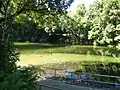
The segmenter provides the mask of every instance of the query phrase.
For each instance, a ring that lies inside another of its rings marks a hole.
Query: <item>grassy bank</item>
[[[97,46],[79,46],[81,45],[68,46],[60,45],[48,44],[32,43],[15,43],[16,46],[19,50],[21,54],[42,54],[49,53],[47,54],[56,53],[60,53],[75,54],[82,54],[87,55],[85,54],[95,55],[99,55],[112,56],[117,55],[118,57],[118,55],[120,52],[120,51],[116,50],[118,49],[105,47]]]
[[[120,74],[120,58],[116,57],[115,55],[119,54],[120,51],[117,51],[117,50],[113,48],[104,47],[96,46],[98,47],[90,46],[78,46],[80,45],[70,46],[58,45],[48,44],[30,43],[15,43],[16,47],[19,49],[20,53],[20,62],[17,62],[17,65],[25,66],[26,65],[35,65],[39,66],[43,65],[44,67],[55,68],[68,69],[72,71],[79,72],[86,72],[96,74],[108,75],[119,76]],[[120,79],[116,79],[110,78],[111,79],[101,78],[97,78],[98,80],[102,81],[117,82],[115,81],[120,82]],[[54,71],[49,71],[48,69],[48,72],[53,72],[54,74]]]
[[[27,54],[29,55],[25,54],[21,54],[20,56],[20,60],[19,64],[22,65],[26,65],[30,64],[35,65],[40,65],[54,63],[54,64],[56,63],[71,62],[75,62],[90,61],[101,61],[106,63],[107,62],[115,62],[119,63],[120,62],[120,58],[116,58],[107,56],[91,55],[87,55],[75,54],[65,54],[59,53],[55,53],[53,54]]]
[[[120,51],[117,51],[117,50],[113,48],[103,47],[97,46],[99,47],[89,46],[78,46],[80,45],[70,46],[59,45],[47,44],[31,43],[15,43],[16,47],[19,49],[20,53],[20,60],[19,64],[22,65],[26,65],[30,64],[35,65],[40,65],[53,63],[70,62],[75,62],[90,61],[94,61],[111,62],[115,62],[119,63],[120,62],[120,58],[118,58],[113,55],[113,54],[116,54]],[[111,57],[112,55],[115,57]],[[105,56],[106,55],[108,56]]]

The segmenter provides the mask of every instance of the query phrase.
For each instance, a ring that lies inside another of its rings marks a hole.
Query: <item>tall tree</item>
[[[84,4],[79,4],[77,7],[76,14],[71,18],[75,18],[74,19],[76,22],[77,23],[76,26],[77,27],[75,31],[76,33],[77,38],[79,42],[79,43],[86,44],[88,43],[88,32],[90,28],[90,24],[87,18],[87,10]]]
[[[67,8],[72,2],[71,1],[73,0],[68,1],[64,0],[0,0],[0,89],[3,90],[35,90],[35,86],[37,85],[34,85],[36,78],[35,72],[32,72],[36,69],[32,68],[19,68],[19,71],[16,65],[16,61],[18,61],[19,60],[17,54],[17,53],[14,47],[14,44],[11,42],[10,41],[9,37],[10,37],[12,30],[13,23],[18,20],[18,24],[20,22],[18,18],[21,16],[26,17],[30,16],[32,18],[28,18],[34,20],[34,16],[36,15],[43,14],[55,14],[53,15],[64,12]],[[24,22],[24,19],[23,20]]]
[[[95,4],[96,5],[91,7],[97,9],[92,13],[95,13],[95,15],[93,15],[92,20],[93,26],[91,31],[89,31],[89,38],[95,40],[93,41],[99,44],[115,45],[115,46],[119,44],[120,36],[120,32],[119,32],[120,30],[119,25],[120,27],[119,23],[120,25],[120,4],[118,0],[103,0],[100,2],[98,2]]]
[[[9,38],[11,34],[13,29],[12,28],[14,22],[18,20],[18,22],[20,22],[19,20],[22,20],[22,18],[20,19],[16,19],[19,18],[21,16],[25,17],[25,18],[29,16],[29,20],[30,19],[34,20],[37,14],[38,17],[40,13],[44,15],[47,14],[53,15],[52,14],[56,15],[57,14],[62,13],[69,7],[73,0],[65,1],[67,0],[0,0],[0,51],[0,62],[1,66],[0,67],[0,71],[2,71],[12,73],[16,70],[16,61],[18,61],[19,60],[13,44],[10,40]],[[24,19],[23,20],[24,22]]]

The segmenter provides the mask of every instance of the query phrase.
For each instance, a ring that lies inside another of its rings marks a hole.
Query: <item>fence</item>
[[[64,77],[68,79],[68,77],[65,77],[66,73],[66,70],[65,69],[61,69],[53,68],[42,67],[42,69],[43,69],[47,72],[44,74],[49,74],[45,77]],[[82,79],[81,74],[82,76],[82,72],[76,72],[78,73],[75,72],[71,72],[77,74],[79,76],[79,80],[83,82],[94,83],[92,84],[98,83],[104,85],[102,84],[111,85],[117,87],[119,87],[120,90],[120,82],[111,82],[101,81],[93,79],[88,78],[90,79],[86,78],[88,79]],[[84,73],[86,76],[91,76],[101,78],[99,77],[106,78],[111,78],[112,79],[113,78],[120,79],[120,76],[116,76],[104,75],[98,74]],[[70,76],[69,79],[71,79]]]
[[[61,77],[65,75],[66,70],[64,69],[53,68],[41,67],[41,69],[46,73],[41,74],[45,77]]]

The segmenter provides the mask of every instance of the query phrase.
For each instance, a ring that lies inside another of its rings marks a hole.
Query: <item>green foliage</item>
[[[15,71],[16,69],[16,61],[20,60],[18,58],[18,52],[17,52],[15,47],[14,47],[13,43],[4,41],[0,41],[0,71],[3,71],[8,73],[9,71],[9,73]]]
[[[30,38],[34,38],[35,36],[35,39],[39,38],[39,40],[34,40],[38,42],[41,38],[40,35],[33,35],[32,29],[40,30],[44,31],[47,35],[44,36],[46,42],[51,43],[71,44],[92,44],[92,43],[96,45],[110,45],[114,46],[119,49],[120,43],[119,45],[120,35],[120,21],[119,17],[120,11],[120,4],[119,0],[100,0],[95,2],[91,5],[90,6],[88,10],[86,9],[84,4],[82,4],[78,5],[77,9],[76,14],[71,17],[66,12],[66,10],[70,5],[73,1],[74,0],[63,1],[65,0],[38,0],[38,2],[36,2],[32,0],[28,0],[24,1],[20,0],[14,1],[16,0],[10,0],[10,5],[8,9],[8,17],[9,15],[9,14],[15,17],[15,25],[17,25],[17,28],[13,28],[17,31],[19,28],[23,28],[20,32],[21,37],[26,37],[21,39],[23,39],[23,41],[32,41],[24,38],[29,38],[29,35],[27,37],[26,33],[30,34]],[[5,17],[5,14],[2,13],[3,9],[1,9],[2,18],[1,19]],[[18,26],[22,24],[24,26]],[[28,32],[26,30],[30,31],[32,32]],[[35,31],[35,33],[40,33]],[[4,8],[2,5],[1,3],[2,8]],[[30,24],[34,24],[33,26]],[[20,4],[21,8],[19,6]],[[25,27],[28,26],[27,28]]]
[[[119,27],[120,21],[119,17],[120,7],[120,2],[119,4],[118,0],[112,0],[106,1],[106,0],[102,2],[98,2],[96,3],[92,6],[91,6],[90,10],[93,10],[91,9],[95,8],[94,11],[91,12],[96,13],[92,15],[94,16],[90,15],[92,18],[93,24],[92,28],[89,32],[89,39],[93,39],[95,43],[100,44],[107,44],[111,45],[116,46],[119,44],[119,34],[120,36]]]
[[[79,19],[78,20],[78,22],[81,22],[83,18],[84,16],[85,18],[86,10],[85,5],[84,4],[80,4],[77,6],[76,15],[75,13],[75,18]]]
[[[52,14],[57,15],[58,13],[62,13],[65,12],[65,11],[72,2],[74,0],[67,1],[67,2],[63,0],[0,0],[0,65],[0,90],[36,90],[35,85],[35,81],[37,78],[37,76],[36,69],[32,67],[30,68],[20,68],[18,69],[16,65],[16,61],[18,61],[18,53],[14,47],[14,44],[10,42],[10,37],[13,30],[13,23],[14,25],[16,21],[17,24],[22,24],[28,20],[34,23],[39,23],[35,20],[42,18],[39,16],[44,16],[45,14],[52,15]]]
[[[33,67],[27,67],[19,68],[13,73],[7,74],[1,71],[0,74],[0,82],[1,80],[0,85],[0,89],[3,90],[36,90],[36,83],[35,82],[38,78],[38,72],[37,74],[38,70],[37,68],[32,66]]]
[[[77,72],[81,71],[79,72],[86,72],[91,74],[95,74],[108,75],[115,76],[119,76],[120,72],[119,74],[120,70],[120,67],[119,69],[120,64],[119,63],[105,62],[96,62],[98,61],[95,62],[91,61],[93,62],[87,61],[86,62],[82,62],[81,66],[78,67],[80,68],[75,71]],[[113,78],[99,77],[96,76],[92,77],[93,78],[97,80],[103,81],[106,82],[114,82],[112,83],[118,82],[119,83],[120,82],[119,79]],[[91,76],[89,76],[90,77],[91,79]]]
[[[25,19],[29,20],[37,24],[39,28],[43,25],[42,29],[44,26],[44,24],[48,26],[52,24],[51,21],[51,19],[53,23],[55,20],[56,19],[58,19],[57,15],[59,14],[63,14],[73,1],[74,0],[63,1],[65,0],[37,0],[37,2],[32,4],[36,4],[34,5],[28,5],[30,4],[29,0],[25,1],[27,2],[23,1],[18,1],[22,3],[21,5],[23,6],[20,10],[22,9],[22,13],[21,13],[18,15],[17,16],[15,19],[15,20],[17,23],[24,22]],[[20,4],[15,2],[13,3],[16,3],[18,5]],[[33,0],[32,0],[30,1],[35,1]],[[49,23],[46,22],[51,22]]]
[[[17,68],[16,61],[20,60],[18,58],[18,53],[15,48],[13,43],[4,41],[1,41],[0,46],[0,65],[1,63],[0,68],[0,90],[22,90],[20,89],[25,90],[36,90],[36,87],[35,82],[38,78],[37,74],[38,76],[38,73],[37,68],[33,67],[29,67]]]

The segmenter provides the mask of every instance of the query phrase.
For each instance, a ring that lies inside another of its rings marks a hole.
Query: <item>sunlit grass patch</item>
[[[19,64],[22,65],[26,65],[30,64],[35,65],[40,65],[54,63],[69,62],[73,62],[88,61],[96,61],[111,62],[118,62],[118,63],[120,62],[120,58],[117,58],[117,59],[113,57],[106,56],[92,55],[88,55],[74,54],[66,54],[58,53],[54,53],[52,54],[21,54],[20,56],[20,60]]]

